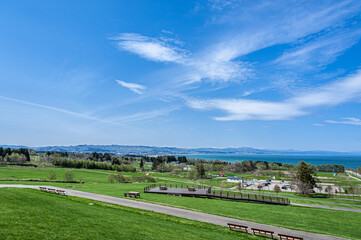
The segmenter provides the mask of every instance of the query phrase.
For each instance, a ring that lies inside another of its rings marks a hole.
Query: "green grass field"
[[[146,211],[134,209],[78,198],[45,193],[36,190],[28,189],[0,189],[0,239],[118,239],[234,239],[256,239],[247,235],[229,231],[229,228],[184,219]],[[89,203],[94,203],[94,205],[89,205]]]
[[[209,213],[262,223],[294,229],[333,235],[353,239],[360,239],[361,231],[359,224],[361,217],[361,213],[321,209],[290,206],[281,206],[242,202],[238,202],[210,199],[179,197],[156,194],[149,194],[141,193],[141,201],[151,202]],[[84,184],[57,183],[25,182],[0,182],[1,183],[50,185],[119,197],[123,197],[123,192],[134,191],[143,192],[143,188],[150,183],[114,184],[107,183],[107,178],[110,171],[98,170],[73,169],[75,178],[82,176]],[[0,168],[0,178],[7,178],[11,177],[20,179],[32,176],[41,176],[45,179],[51,169],[45,168],[32,169],[28,168]],[[170,179],[168,183],[182,182],[190,180],[184,178],[180,178],[165,174],[150,174],[161,179],[157,180],[163,183],[168,181],[164,179]],[[317,202],[312,202],[312,198],[303,198],[299,201],[306,201],[308,203],[322,205]],[[66,169],[58,168],[54,170],[60,177]],[[132,173],[131,175],[145,173]]]

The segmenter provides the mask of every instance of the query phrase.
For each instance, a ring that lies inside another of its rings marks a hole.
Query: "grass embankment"
[[[0,189],[0,239],[118,239],[231,239],[254,239],[256,238],[243,234],[231,232],[227,228],[205,223],[198,222],[151,212],[103,203],[74,197],[62,196],[42,192],[30,189]],[[89,205],[89,203],[94,203],[94,205]]]
[[[359,224],[361,217],[361,213],[301,207],[291,206],[283,206],[231,201],[181,197],[156,194],[147,194],[141,193],[141,201],[145,201],[199,211],[267,224],[305,231],[321,233],[354,239],[360,239],[361,231]],[[80,174],[86,183],[82,184],[46,183],[42,185],[50,185],[80,190],[119,197],[122,197],[124,192],[135,191],[143,192],[143,188],[150,183],[114,184],[108,184],[107,179],[108,175],[100,172],[111,172],[102,170],[100,171],[96,170],[92,171],[73,169],[76,179]],[[26,169],[20,168],[18,172],[14,170],[8,171],[5,169],[0,169],[0,179],[5,171],[15,177],[20,177],[29,178],[28,171],[33,171],[34,169]],[[164,174],[150,174],[154,176],[160,176],[167,178],[171,178],[171,176]],[[50,169],[36,170],[42,172],[43,176],[46,176]],[[56,169],[60,174],[67,169],[60,169]],[[172,185],[177,178],[172,177]],[[180,182],[184,181],[183,177],[178,179]],[[164,179],[160,182],[166,182]],[[30,182],[27,184],[36,184]],[[20,183],[25,185],[25,182]],[[42,183],[35,183],[39,185]]]

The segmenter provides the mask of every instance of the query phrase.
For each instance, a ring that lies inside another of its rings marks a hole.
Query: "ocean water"
[[[346,168],[350,168],[357,169],[358,166],[361,166],[361,155],[271,155],[251,154],[247,155],[225,154],[195,154],[191,155],[183,155],[189,158],[201,159],[210,160],[220,160],[232,163],[239,161],[239,162],[248,160],[257,161],[277,162],[284,163],[293,164],[295,165],[302,161],[304,161],[313,165],[332,164],[343,164]]]

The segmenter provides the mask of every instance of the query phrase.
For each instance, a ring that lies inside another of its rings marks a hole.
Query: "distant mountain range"
[[[317,151],[319,150],[311,151],[285,150],[273,150],[259,149],[247,147],[231,148],[188,148],[166,147],[142,146],[116,145],[78,145],[74,146],[57,146],[35,147],[30,147],[37,151],[59,151],[66,152],[85,153],[98,152],[109,153],[113,153],[121,155],[131,154],[140,155],[170,155],[193,154],[266,154],[290,154],[297,155],[295,154],[314,155],[342,155],[361,154],[361,152],[345,152],[323,151]],[[1,147],[6,148],[11,148],[15,149],[22,148],[31,148],[26,146],[6,145],[0,145]]]

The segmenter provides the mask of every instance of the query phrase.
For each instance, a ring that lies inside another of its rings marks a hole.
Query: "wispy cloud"
[[[125,82],[120,80],[115,80],[117,83],[126,88],[127,88],[135,93],[139,94],[143,94],[143,90],[147,89],[146,88],[145,86],[138,84]]]
[[[173,107],[171,108],[167,108],[150,111],[148,111],[138,112],[134,114],[130,114],[125,116],[112,118],[112,122],[115,122],[121,124],[133,123],[140,122],[148,121],[159,117],[166,116],[171,112],[176,110],[179,108]]]
[[[173,43],[177,43],[173,39],[167,38],[160,38],[160,39],[143,36],[139,34],[133,33],[123,33],[111,39],[116,41],[118,48],[121,50],[127,51],[138,55],[146,59],[159,62],[172,62],[179,63],[183,62],[187,55],[185,50],[182,49]]]
[[[289,68],[297,70],[309,68],[313,69],[323,67],[331,63],[360,39],[361,31],[355,29],[349,20],[356,16],[361,7],[359,3],[346,0],[327,5],[319,3],[303,3],[281,4],[276,1],[266,1],[261,4],[255,2],[236,4],[232,1],[221,1],[210,1],[211,6],[217,13],[209,23],[225,27],[218,36],[211,39],[201,48],[191,53],[171,38],[163,37],[156,38],[144,36],[134,33],[124,33],[114,38],[120,50],[130,52],[151,61],[177,63],[165,72],[166,84],[172,84],[180,82],[188,86],[196,82],[217,83],[217,87],[227,87],[227,82],[238,83],[256,79],[257,70],[255,64],[243,59],[247,55],[273,46],[288,45],[281,48],[283,52],[273,55],[271,59],[263,62],[264,66],[270,67],[263,77],[267,81],[274,82],[275,76],[272,70],[283,70]],[[202,110],[220,110],[226,112],[226,116],[214,117],[217,121],[272,120],[284,120],[310,114],[313,108],[338,105],[356,99],[361,92],[360,71],[339,81],[335,81],[316,88],[298,89],[300,80],[289,79],[283,80],[288,87],[290,80],[294,82],[293,88],[297,89],[292,96],[280,101],[261,99],[249,99],[244,97],[261,90],[242,90],[244,98],[227,98],[211,97],[207,99],[202,99],[195,97],[185,97],[188,105],[192,108]],[[266,86],[257,85],[256,89],[276,89],[277,85]],[[136,88],[132,90],[128,84],[129,89],[136,92],[142,90]],[[202,87],[202,83],[195,86]]]
[[[360,99],[361,89],[361,71],[349,76],[342,80],[311,90],[306,91],[295,96],[280,102],[263,101],[259,100],[243,99],[208,99],[204,100],[194,99],[188,99],[187,102],[190,107],[195,109],[204,110],[218,109],[227,113],[227,115],[222,117],[216,117],[213,119],[220,121],[234,121],[257,120],[287,120],[304,115],[309,114],[312,108],[318,107],[338,105],[350,101]]]
[[[199,100],[192,99],[188,101],[189,106],[195,109],[204,110],[216,109],[224,111],[228,113],[228,115],[221,117],[214,117],[215,120],[222,121],[234,121],[257,120],[262,120],[266,121],[273,120],[285,120],[297,116],[305,115],[306,113],[302,111],[292,104],[280,102],[270,102],[253,100],[239,99],[221,99]]]
[[[81,113],[72,111],[65,109],[41,104],[35,103],[28,101],[24,101],[19,99],[11,98],[3,96],[0,96],[0,99],[8,101],[26,105],[30,106],[44,109],[62,113],[76,117],[82,118],[99,122],[106,123],[113,123],[96,117],[90,116],[86,114]]]
[[[329,64],[335,61],[337,57],[343,53],[346,50],[354,45],[358,41],[361,36],[361,30],[353,30],[347,29],[345,30],[340,30],[335,33],[329,33],[323,36],[318,36],[312,40],[299,46],[292,50],[287,51],[274,61],[276,63],[285,66],[297,69],[297,68],[306,69],[321,67],[325,65]]]
[[[332,120],[328,120],[324,121],[327,123],[336,124],[343,124],[354,125],[361,126],[361,120],[357,118],[349,117],[347,118],[342,118],[343,120],[338,121]]]
[[[186,50],[181,48],[182,42],[171,37],[165,37],[153,38],[133,33],[124,33],[111,39],[116,41],[117,45],[120,50],[127,51],[136,54],[145,59],[158,62],[171,62],[179,64],[181,67],[180,71],[182,75],[177,79],[182,79],[182,81],[188,84],[204,80],[224,82],[237,79],[245,79],[250,71],[248,64],[240,61],[236,61],[231,57],[229,55],[230,53],[226,51],[219,52],[215,55],[211,55],[202,53],[198,53],[193,55]]]
[[[323,124],[315,123],[311,125],[319,127],[324,127],[326,125]]]

